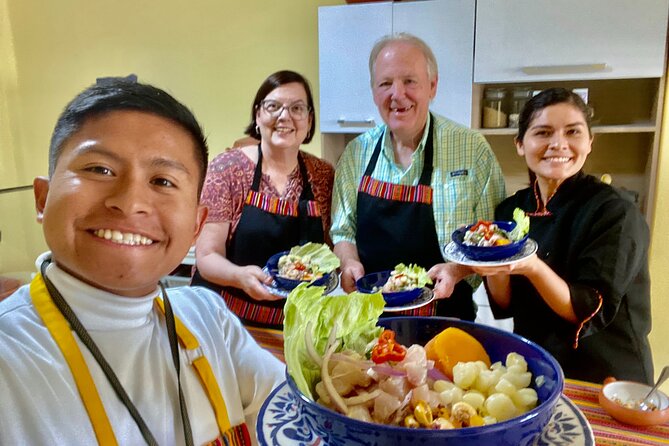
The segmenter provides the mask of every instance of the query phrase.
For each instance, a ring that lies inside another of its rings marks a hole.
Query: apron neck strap
[[[303,185],[300,200],[314,200],[314,195],[308,179],[308,172],[302,155],[298,150],[297,158]],[[261,142],[258,145],[258,160],[254,172],[253,182],[251,188],[255,192],[259,192],[261,177],[262,179],[262,162],[263,156],[261,148]]]
[[[418,184],[429,186],[431,183],[434,161],[433,136],[433,127],[434,117],[430,112],[429,119],[428,133],[425,145],[424,154],[424,164],[420,179]],[[374,171],[383,146],[384,132],[377,141],[374,151],[365,171],[364,176],[370,177]]]

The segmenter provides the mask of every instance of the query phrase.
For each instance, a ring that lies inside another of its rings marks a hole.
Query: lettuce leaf
[[[289,294],[284,307],[284,353],[288,371],[302,392],[313,400],[312,392],[321,375],[319,366],[310,359],[306,346],[306,333],[309,325],[315,349],[320,355],[324,355],[327,342],[333,327],[337,325],[337,338],[343,340],[340,349],[349,349],[364,354],[373,341],[377,339],[383,328],[375,326],[386,304],[380,293],[370,294],[355,292],[347,295],[323,296],[324,288],[301,284]]]
[[[340,266],[340,260],[330,249],[326,244],[309,242],[303,245],[293,247],[290,251],[290,255],[298,256],[303,259],[306,257],[310,260],[311,264],[317,266],[319,272],[326,274],[335,270]]]
[[[522,239],[529,232],[530,220],[529,216],[527,216],[523,210],[519,208],[515,208],[513,214],[513,218],[516,224],[515,228],[511,231],[509,235],[512,241],[518,241]]]

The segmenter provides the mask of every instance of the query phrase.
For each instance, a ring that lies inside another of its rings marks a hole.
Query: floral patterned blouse
[[[218,155],[210,162],[201,196],[201,203],[209,208],[207,223],[231,222],[231,226],[228,236],[228,244],[235,232],[240,219],[245,200],[252,184],[256,164],[239,149],[232,149]],[[334,176],[334,169],[329,163],[313,155],[301,151],[307,170],[313,194],[321,212],[325,241],[330,245],[329,231],[331,220],[330,214],[331,198]],[[269,176],[263,173],[259,192],[267,195],[284,199],[297,201],[302,191],[302,179],[298,165],[289,175],[287,187],[281,195],[270,181]]]

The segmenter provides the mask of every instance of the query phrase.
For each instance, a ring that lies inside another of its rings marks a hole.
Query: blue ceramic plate
[[[444,247],[444,258],[449,261],[460,264],[470,266],[496,266],[509,265],[521,261],[538,251],[538,245],[534,240],[529,238],[518,253],[513,256],[504,259],[491,261],[486,261],[474,260],[466,256],[453,241],[449,243]]]
[[[522,240],[505,245],[488,247],[470,246],[463,243],[464,235],[474,225],[470,225],[465,227],[460,228],[453,232],[451,237],[453,242],[457,245],[458,249],[469,259],[480,261],[496,261],[512,257],[518,253],[523,248],[528,238],[527,234]],[[512,221],[493,221],[498,227],[508,232],[512,231],[516,227],[516,223]]]
[[[309,445],[332,446],[336,443],[327,443],[319,436],[313,426],[303,414],[294,393],[290,389],[288,383],[284,381],[272,393],[265,401],[259,413],[256,426],[258,441],[261,446],[305,446]],[[562,395],[549,422],[538,437],[530,445],[535,446],[595,446],[592,429],[584,415],[572,401]]]
[[[286,289],[281,287],[276,281],[277,280],[272,280],[271,284],[263,286],[272,294],[283,298],[287,298],[291,290]],[[320,286],[326,287],[322,295],[327,295],[332,293],[339,285],[339,274],[334,274],[328,275],[328,281],[324,284]],[[262,269],[266,274],[270,275],[269,271],[268,271],[266,266]]]
[[[369,294],[372,293],[379,292],[387,281],[391,274],[390,270],[368,274],[356,281],[356,287],[360,292]],[[387,305],[392,307],[405,305],[417,299],[423,291],[423,288],[415,288],[397,292],[383,292],[382,294]]]
[[[278,264],[279,260],[283,255],[287,255],[291,251],[283,251],[270,257],[266,265],[267,270],[279,287],[289,291],[293,289],[302,283],[308,283],[312,281],[303,281],[286,278],[278,275]],[[318,286],[322,286],[328,283],[332,274],[328,273],[313,282],[312,285]]]

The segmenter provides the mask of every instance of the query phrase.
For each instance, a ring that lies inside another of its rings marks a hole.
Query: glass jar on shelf
[[[531,98],[533,94],[533,90],[529,87],[515,87],[512,92],[512,100],[511,107],[508,119],[509,127],[517,128],[519,124],[519,115],[525,105]]]
[[[507,114],[504,106],[506,91],[504,88],[487,88],[484,94],[483,105],[482,128],[503,128],[507,126]]]

